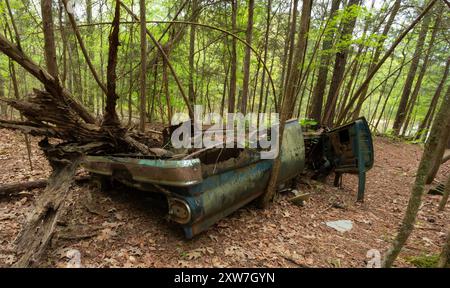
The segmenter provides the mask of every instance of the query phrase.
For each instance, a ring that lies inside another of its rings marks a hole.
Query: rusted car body
[[[192,159],[174,159],[174,157],[147,157],[87,156],[83,165],[89,172],[118,181],[126,185],[145,191],[161,193],[167,197],[169,219],[182,225],[186,238],[192,238],[218,221],[262,195],[268,183],[274,160],[270,159],[261,159],[257,150],[232,148],[234,149],[215,148],[205,150]],[[277,180],[280,184],[296,177],[307,168],[326,175],[333,171],[338,175],[345,173],[358,173],[360,177],[360,188],[358,200],[364,195],[365,172],[373,166],[373,151],[371,135],[366,120],[361,118],[351,124],[320,133],[303,133],[297,118],[286,122],[283,138],[283,144],[280,149],[281,167]],[[305,144],[308,146],[305,153]]]

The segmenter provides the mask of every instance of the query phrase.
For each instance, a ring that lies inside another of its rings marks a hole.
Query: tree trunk
[[[5,82],[3,77],[1,73],[0,74],[0,98],[5,98]],[[0,102],[0,117],[2,117],[6,118],[7,116],[7,104],[2,102]]]
[[[403,56],[401,68],[399,69],[398,73],[393,82],[387,95],[378,119],[375,125],[375,131],[377,131],[379,123],[380,123],[381,119],[383,116],[389,99],[395,86],[396,85],[399,78],[403,69],[404,59],[405,59]],[[384,120],[387,122],[387,119]]]
[[[308,36],[311,18],[312,0],[304,0],[302,10],[302,15],[300,21],[300,27],[299,31],[298,36],[297,48],[295,53],[298,53],[297,57],[293,58],[293,65],[296,65],[291,68],[290,74],[288,79],[295,81],[292,85],[293,91],[292,99],[289,100],[290,104],[287,108],[287,115],[285,115],[286,119],[287,120],[292,117],[295,107],[295,103],[297,94],[300,88],[301,82],[304,72],[303,67],[304,65],[308,42]],[[296,77],[291,78],[290,75],[294,75]],[[285,94],[291,93],[290,91]]]
[[[333,126],[333,121],[337,100],[339,93],[339,88],[343,80],[350,44],[343,46],[340,51],[336,53],[334,66],[332,78],[329,90],[325,108],[325,114],[322,119],[322,123],[329,126]],[[356,16],[351,18],[348,22],[342,23],[341,36],[339,42],[344,41],[348,41],[348,37],[352,38],[353,31],[355,27],[356,21]],[[351,9],[351,7],[355,5],[359,5],[360,0],[349,0],[347,9]]]
[[[383,49],[383,45],[387,37],[387,35],[401,6],[401,0],[396,0],[393,5],[392,10],[387,21],[382,33],[377,43],[377,46],[374,55],[367,71],[368,76],[375,67],[379,60],[381,53]],[[361,94],[358,105],[356,107],[353,119],[358,117],[364,101],[366,97],[368,91],[369,85],[367,85]]]
[[[56,57],[56,51],[54,33],[53,27],[52,6],[52,0],[41,0],[41,8],[43,31],[44,35],[45,57],[47,69],[49,73],[55,80],[58,76],[58,71]]]
[[[295,97],[296,89],[296,84],[301,75],[300,67],[296,67],[291,73],[287,83],[287,87],[281,108],[280,123],[278,139],[278,147],[282,147],[284,129],[285,123],[289,116],[289,111],[294,104],[293,101]],[[312,0],[304,0],[302,9],[301,22],[299,37],[293,60],[293,63],[302,63],[306,50],[307,34],[311,16]],[[279,152],[273,164],[270,178],[265,192],[261,197],[258,204],[262,207],[267,207],[274,196],[276,191],[276,184],[281,165]]]
[[[445,184],[445,188],[440,202],[439,205],[438,209],[439,211],[443,211],[448,200],[450,192],[450,175],[449,175],[447,180]],[[444,163],[443,161],[442,163]]]
[[[443,246],[440,256],[437,266],[439,268],[446,268],[450,267],[450,226],[448,226],[447,234],[446,236],[446,240]]]
[[[289,33],[289,47],[288,52],[287,67],[285,79],[289,79],[289,75],[291,74],[292,68],[292,59],[295,52],[295,37],[297,28],[297,24],[298,4],[299,0],[294,0],[293,7],[292,16],[292,20],[290,24]],[[287,83],[284,83],[283,90],[284,91],[285,91]]]
[[[432,119],[432,115],[437,106],[440,95],[441,94],[448,76],[450,68],[450,57],[446,60],[446,64],[443,75],[439,84],[435,91],[425,117],[421,123],[419,127],[416,135],[416,139],[418,139],[422,137],[425,131],[425,129],[427,125],[431,120]]]
[[[429,13],[425,17],[420,30],[412,62],[409,69],[400,100],[395,119],[393,126],[393,131],[394,135],[398,136],[406,115],[406,109],[410,96],[411,90],[416,73],[423,50],[423,48],[427,33],[429,29],[429,23],[431,19],[431,14]]]
[[[146,68],[147,60],[147,53],[146,18],[146,9],[145,0],[139,0],[140,10],[140,36],[141,60],[140,83],[140,121],[139,128],[142,133],[145,129],[146,111],[146,74],[147,66]]]
[[[196,30],[196,26],[194,25],[190,25],[189,54],[189,84],[188,82],[189,88],[188,86],[189,92],[189,100],[192,105],[195,105],[196,98],[195,94],[194,79],[194,75],[196,74],[194,66],[195,50]],[[198,0],[193,0],[191,3],[192,22],[197,22],[198,13],[195,12],[198,8]]]
[[[171,124],[172,116],[172,111],[170,97],[169,90],[169,86],[167,69],[167,65],[165,61],[163,61],[163,78],[164,92],[166,100],[167,109],[168,121],[169,125]]]
[[[90,80],[85,86],[88,92],[88,107],[92,109],[91,111],[95,111],[94,102],[95,93],[94,93],[93,89],[90,89]],[[92,0],[86,0],[86,16],[87,24],[89,25],[93,23],[92,14]],[[88,26],[87,29],[88,34],[87,37],[87,41],[88,47],[92,47],[93,43],[92,39],[94,34],[94,31],[93,26]],[[95,53],[93,53],[92,48],[89,52],[89,59],[94,62]]]
[[[432,166],[433,160],[436,156],[436,152],[440,143],[443,142],[441,136],[446,124],[450,123],[450,114],[447,112],[450,111],[450,86],[447,90],[446,96],[443,102],[432,130],[430,134],[429,140],[426,144],[416,176],[415,182],[413,186],[406,211],[398,233],[391,247],[387,252],[383,261],[383,267],[391,267],[410,235],[413,229],[416,218],[422,199],[424,192],[424,187],[428,173]],[[445,143],[447,143],[447,139],[445,139]]]
[[[411,116],[413,112],[421,86],[424,77],[427,70],[428,63],[431,55],[433,51],[434,42],[437,32],[439,28],[442,13],[439,13],[439,15],[436,19],[434,27],[428,44],[428,48],[426,53],[415,84],[413,91],[411,95],[411,99],[408,104],[406,110],[407,111],[406,118],[403,128],[402,136],[405,136],[411,119]]]
[[[240,108],[240,112],[245,115],[247,112],[247,106],[249,91],[250,73],[250,69],[251,51],[250,47],[246,47],[244,60],[243,85],[242,96]],[[254,0],[249,0],[248,5],[248,16],[246,34],[246,42],[250,45],[252,45],[253,25],[253,20]]]
[[[450,111],[450,106],[447,105],[446,102],[450,101],[450,85],[448,88],[442,104],[431,129],[430,134],[430,138],[432,133],[439,133],[439,142],[434,152],[431,162],[431,166],[426,178],[426,183],[429,184],[434,180],[441,164],[444,153],[448,142],[450,138],[450,113],[447,111]],[[438,116],[443,113],[447,114],[447,118]]]
[[[267,60],[268,50],[268,46],[271,17],[272,13],[271,8],[272,10],[272,0],[268,0],[266,11],[266,22],[264,38],[264,43],[263,41],[264,48],[263,63],[266,64]],[[259,100],[258,105],[258,113],[262,113],[264,97],[265,80],[266,76],[266,71],[267,70],[263,69],[262,74],[260,88]],[[257,119],[257,124],[259,127],[259,116]]]
[[[237,41],[235,37],[232,38],[231,57],[231,63],[229,92],[228,105],[228,113],[234,113],[235,111],[236,85],[237,79]],[[237,0],[232,0],[232,32],[236,34],[237,28],[237,15],[238,5]]]
[[[292,0],[289,9],[289,18],[288,22],[289,26],[289,30],[286,34],[286,40],[284,46],[282,61],[281,66],[281,75],[279,83],[279,93],[276,105],[277,105],[277,110],[278,112],[281,105],[282,99],[284,95],[286,77],[287,75],[287,66],[289,54],[293,49],[290,48],[292,43],[295,39],[295,34],[296,22],[298,11],[298,0]],[[294,32],[294,36],[290,35],[293,30]],[[295,20],[295,24],[293,23]]]
[[[112,28],[111,32],[109,36],[109,49],[107,71],[107,92],[105,112],[102,124],[103,127],[119,128],[120,122],[118,116],[116,112],[116,104],[118,97],[116,90],[116,80],[117,76],[116,72],[117,60],[118,48],[119,44],[120,6],[119,1],[117,0],[115,9],[114,18],[112,24]]]

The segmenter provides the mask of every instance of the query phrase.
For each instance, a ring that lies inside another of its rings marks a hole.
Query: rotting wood
[[[10,195],[14,195],[19,193],[23,191],[27,191],[41,188],[45,188],[48,184],[50,182],[46,179],[40,179],[38,180],[30,181],[26,182],[22,182],[9,184],[0,185],[0,196]],[[75,182],[80,183],[88,180],[91,178],[88,176],[81,176],[79,177],[75,177]]]
[[[36,201],[36,206],[34,211],[30,214],[24,227],[16,240],[17,247],[18,261],[12,266],[17,267],[28,267],[37,262],[52,238],[58,219],[62,212],[62,207],[66,198],[70,192],[70,188],[81,159],[80,154],[75,154],[71,155],[71,161],[64,159],[55,160],[52,149],[44,150],[48,153],[47,157],[53,159],[51,163],[53,167],[53,172],[48,181],[49,183],[45,190]]]

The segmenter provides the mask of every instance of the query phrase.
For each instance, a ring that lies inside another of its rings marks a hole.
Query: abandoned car
[[[160,193],[167,197],[169,219],[179,224],[183,227],[186,238],[191,238],[205,230],[219,220],[254,200],[263,194],[267,186],[274,161],[273,159],[261,159],[259,152],[252,149],[240,148],[213,148],[200,150],[182,158],[171,156],[146,157],[134,155],[87,156],[83,164],[86,170],[106,181],[114,180],[131,187],[146,191]],[[288,182],[308,170],[313,172],[315,178],[324,177],[332,172],[336,174],[335,185],[340,185],[342,173],[350,173],[359,175],[358,200],[362,202],[364,197],[365,173],[373,166],[374,156],[371,133],[365,118],[360,118],[351,123],[331,130],[325,129],[304,133],[298,119],[293,119],[286,122],[280,152],[281,166],[278,180],[279,184]]]

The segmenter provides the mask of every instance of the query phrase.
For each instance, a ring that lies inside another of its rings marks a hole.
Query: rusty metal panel
[[[139,182],[148,183],[181,187],[193,185],[199,183],[203,180],[200,162],[198,159],[184,160],[172,160],[144,159],[126,158],[103,156],[87,156],[83,162],[82,166],[90,172],[107,176],[113,176],[115,173],[123,175],[129,175],[129,180],[133,180]]]

